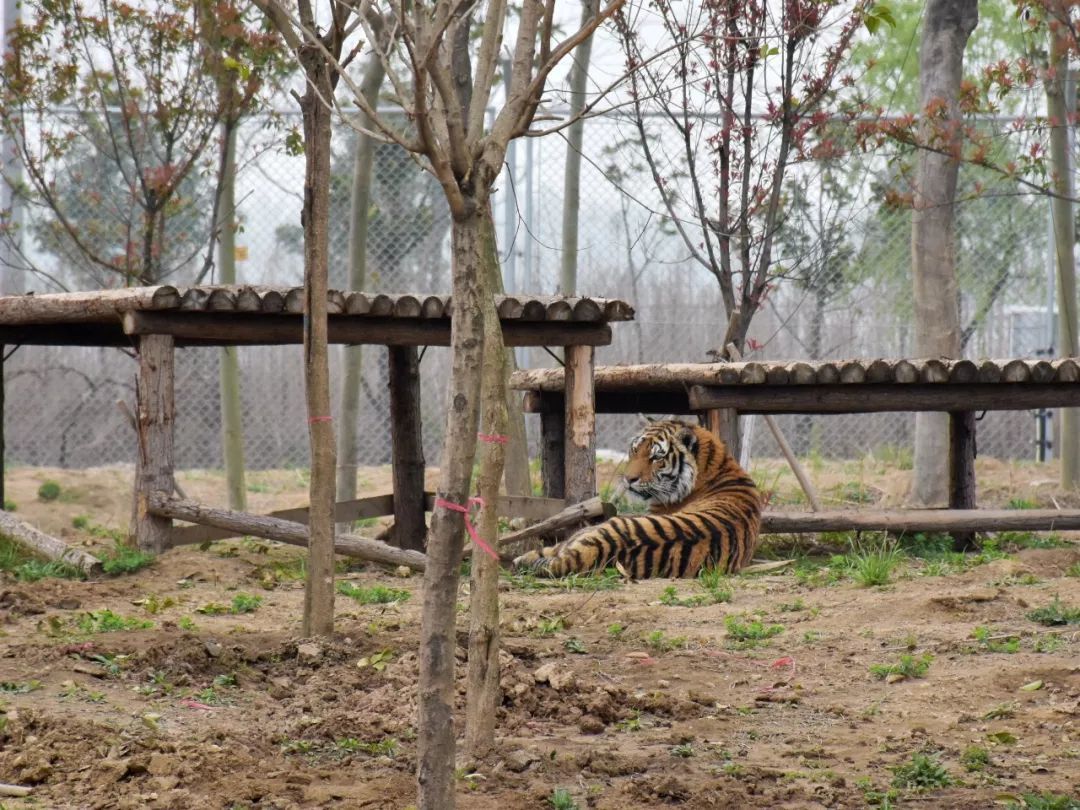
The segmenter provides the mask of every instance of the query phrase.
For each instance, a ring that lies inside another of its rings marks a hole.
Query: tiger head
[[[624,476],[628,491],[643,500],[660,505],[674,505],[686,500],[693,490],[698,475],[697,454],[699,439],[693,427],[678,421],[658,421],[649,423],[631,442],[628,463]]]

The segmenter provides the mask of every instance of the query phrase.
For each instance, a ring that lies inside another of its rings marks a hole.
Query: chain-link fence
[[[831,186],[822,180],[826,168],[811,164],[793,169],[792,188],[803,188],[802,203],[790,193],[791,210],[777,248],[777,262],[803,269],[775,286],[751,330],[758,358],[783,359],[912,356],[910,212],[881,205],[880,187],[889,165],[872,156],[829,169]],[[635,322],[614,325],[614,344],[598,350],[598,362],[701,361],[720,343],[726,319],[714,276],[691,258],[665,215],[626,120],[610,117],[589,120],[585,130],[577,293],[627,299],[638,310]],[[959,279],[965,356],[1033,356],[1049,352],[1054,338],[1049,315],[1054,281],[1048,266],[1048,204],[1042,197],[980,194],[961,203],[958,226]],[[14,463],[79,467],[132,460],[133,434],[115,401],[133,399],[134,362],[120,349],[22,347],[6,365],[8,459]],[[371,195],[365,290],[387,292],[449,292],[449,218],[438,184],[396,146],[378,146]],[[242,133],[237,195],[242,230],[238,235],[238,281],[253,284],[299,284],[303,276],[300,223],[304,162],[268,136],[262,121],[250,121]],[[565,139],[556,136],[520,141],[511,148],[494,203],[508,292],[556,294],[559,279]],[[301,354],[298,347],[240,348],[246,462],[252,469],[308,465]],[[180,467],[221,466],[218,349],[184,349],[178,359],[176,446]],[[911,413],[785,418],[780,421],[799,452],[843,459],[875,452],[909,456],[914,427]],[[364,348],[359,465],[380,464],[390,457],[385,349]],[[348,289],[349,226],[356,135],[342,126],[334,140],[331,231],[331,286]],[[979,454],[1007,458],[1034,458],[1035,420],[1025,413],[989,413],[980,425]],[[45,233],[55,234],[40,208],[23,210],[23,245],[36,264],[71,289],[93,288]],[[425,452],[430,463],[437,463],[442,430],[447,350],[431,348],[422,359]],[[600,417],[598,446],[620,448],[637,426],[636,417]],[[176,285],[190,281],[202,264],[198,255],[167,279]],[[759,429],[753,435],[753,455],[776,455],[771,437]],[[519,351],[519,363],[537,367],[554,362],[543,350]],[[51,289],[42,276],[29,275],[28,289]]]

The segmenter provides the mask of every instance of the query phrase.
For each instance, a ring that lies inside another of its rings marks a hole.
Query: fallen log
[[[568,507],[555,515],[526,528],[504,535],[497,540],[500,546],[548,534],[553,534],[569,528],[573,528],[582,523],[602,519],[606,519],[617,514],[614,504],[602,501],[599,495],[589,499]]]
[[[45,533],[16,518],[9,513],[0,511],[0,535],[5,536],[49,560],[59,561],[76,567],[88,576],[100,574],[102,570],[102,562],[87,552],[72,547],[61,540]]]
[[[161,491],[149,493],[148,510],[151,514],[231,530],[243,535],[252,535],[304,547],[308,547],[309,533],[307,525],[292,521],[211,507],[192,501],[173,497]],[[396,548],[361,536],[349,534],[335,534],[334,552],[347,556],[392,565],[403,565],[414,570],[423,571],[426,565],[426,556],[420,552]]]
[[[859,530],[900,532],[933,531],[941,532],[970,531],[992,532],[1013,531],[1080,530],[1080,510],[1050,510],[930,509],[899,509],[895,510],[846,510],[786,513],[767,511],[762,516],[762,533],[803,533]]]

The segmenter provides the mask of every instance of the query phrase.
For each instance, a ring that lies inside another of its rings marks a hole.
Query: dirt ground
[[[1001,552],[946,561],[904,556],[889,585],[862,588],[834,558],[838,537],[806,541],[825,557],[776,572],[728,578],[729,601],[716,603],[705,582],[593,579],[553,587],[510,577],[502,585],[503,654],[497,752],[487,760],[459,763],[460,808],[854,808],[858,807],[989,808],[1032,793],[1080,796],[1080,623],[1044,627],[1027,614],[1046,605],[1080,608],[1080,547],[1070,538],[1016,536],[998,542]],[[248,539],[172,551],[137,573],[94,580],[0,581],[0,781],[33,787],[29,798],[0,798],[2,808],[407,808],[414,803],[416,652],[422,582],[375,568],[340,572],[354,593],[399,600],[366,605],[339,593],[336,638],[324,644],[298,639],[303,592],[302,557],[298,550]],[[20,469],[9,472],[7,495],[23,518],[92,550],[110,544],[128,519],[130,469],[71,471]],[[1039,506],[1077,502],[1056,490],[1052,468],[981,461],[980,496],[985,505]],[[909,472],[871,461],[816,468],[815,478],[833,502],[891,504],[901,498]],[[303,471],[274,471],[250,476],[250,509],[260,511],[303,503],[308,482]],[[948,772],[945,787],[893,787],[896,770],[924,753]],[[224,489],[219,473],[183,473],[181,483],[192,497],[220,504]],[[871,666],[923,661],[932,656],[922,677],[875,677]],[[780,468],[759,470],[781,503],[800,500]],[[61,483],[61,498],[44,504],[35,495],[46,478]],[[362,477],[371,492],[386,491],[388,472],[370,469]],[[766,556],[792,556],[791,538],[769,538]],[[468,598],[462,586],[458,657],[464,658]],[[766,638],[755,644],[737,637],[757,619]],[[128,618],[151,626],[103,632]]]

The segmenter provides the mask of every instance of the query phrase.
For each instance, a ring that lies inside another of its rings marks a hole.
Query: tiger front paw
[[[550,575],[551,558],[544,555],[541,551],[533,550],[517,557],[513,561],[513,566],[516,571],[544,575]]]

